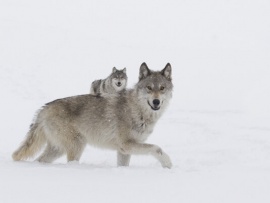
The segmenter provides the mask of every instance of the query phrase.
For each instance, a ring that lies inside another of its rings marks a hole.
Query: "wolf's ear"
[[[114,66],[112,71],[114,74],[117,70]]]
[[[142,63],[141,67],[140,65],[139,81],[145,78],[150,75],[151,72],[146,64],[147,63]]]
[[[127,74],[126,73],[126,68],[124,68],[123,71],[123,73]]]
[[[171,75],[172,70],[171,67],[170,63],[167,63],[167,64],[163,70],[161,72],[163,76],[165,76],[170,82],[172,80]]]

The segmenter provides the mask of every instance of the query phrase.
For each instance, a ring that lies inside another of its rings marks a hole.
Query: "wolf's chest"
[[[146,140],[148,136],[152,133],[154,126],[154,122],[150,119],[140,119],[133,123],[132,133],[135,139],[141,140],[142,141]]]

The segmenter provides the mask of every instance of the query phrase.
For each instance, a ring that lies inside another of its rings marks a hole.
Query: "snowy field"
[[[0,131],[0,203],[73,202],[132,202],[217,203],[270,203],[270,28],[270,0],[247,1],[242,0],[228,1],[201,0],[157,1],[130,1],[118,0],[114,1],[92,0],[67,1],[53,0],[43,1],[27,0],[0,0],[0,88],[1,92]],[[126,67],[129,79],[128,86],[132,87],[137,81],[141,62],[146,62],[151,70],[161,70],[168,61],[172,64],[174,89],[173,99],[167,111],[161,119],[147,142],[159,145],[169,154],[174,165],[172,169],[163,169],[153,157],[143,156],[133,156],[129,168],[116,168],[116,152],[87,147],[79,163],[66,164],[65,156],[52,164],[42,164],[31,161],[13,162],[11,155],[25,136],[34,114],[43,104],[58,98],[88,93],[92,80],[107,77],[114,66],[120,69]]]

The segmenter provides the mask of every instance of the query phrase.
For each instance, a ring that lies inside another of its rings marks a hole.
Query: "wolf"
[[[153,71],[149,69],[145,62],[140,67],[139,76],[139,80],[133,88],[114,94],[102,94],[94,95],[88,94],[59,99],[46,104],[38,111],[26,137],[18,149],[14,152],[12,156],[15,161],[25,160],[33,156],[46,145],[44,151],[37,159],[36,161],[50,163],[63,155],[67,155],[67,161],[79,161],[84,149],[87,144],[102,148],[114,150],[117,152],[117,166],[129,166],[131,155],[151,155],[159,161],[164,168],[171,168],[172,164],[170,158],[159,146],[151,144],[145,143],[146,140],[152,132],[157,122],[164,112],[171,100],[173,87],[171,73],[171,66],[169,63],[160,71]]]
[[[110,93],[112,94],[121,91],[125,89],[127,85],[127,79],[126,68],[122,69],[123,70],[118,70],[114,67],[111,74],[105,79],[96,80],[92,82],[90,90],[90,94],[91,94],[95,95],[103,93]]]

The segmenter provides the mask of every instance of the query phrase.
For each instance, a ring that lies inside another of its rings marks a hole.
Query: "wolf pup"
[[[117,151],[117,166],[128,166],[129,164],[131,155],[141,154],[142,155],[151,155],[157,159],[164,168],[171,168],[172,164],[169,157],[158,145],[144,143],[153,130],[157,122],[167,107],[172,96],[173,87],[171,75],[171,65],[168,63],[162,71],[151,71],[144,62],[140,68],[138,83],[131,89],[115,94],[93,95],[89,94],[70,97],[56,100],[46,104],[37,114],[24,141],[21,145],[13,154],[14,161],[24,160],[33,156],[47,144],[45,150],[37,159],[40,162],[51,162],[65,154],[67,155],[67,161],[79,161],[84,148],[88,144]]]
[[[105,79],[104,80],[100,79],[101,80],[96,80],[93,82],[92,83],[90,91],[90,94],[96,95],[102,93],[115,93],[121,91],[126,88],[127,82],[126,68],[125,68],[122,70],[118,70],[114,67],[111,74]]]

